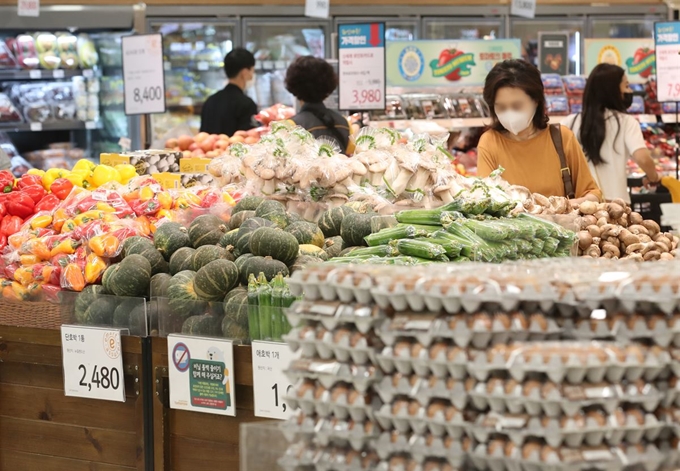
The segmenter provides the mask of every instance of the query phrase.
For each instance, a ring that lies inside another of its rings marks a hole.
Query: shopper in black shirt
[[[208,98],[203,107],[201,115],[201,132],[212,134],[225,134],[232,137],[237,130],[247,130],[256,126],[253,116],[257,113],[257,106],[251,98],[244,94],[244,90],[249,87],[254,78],[255,59],[252,53],[243,48],[235,48],[224,57],[224,68],[229,82],[226,87]]]
[[[351,153],[353,146],[350,141],[350,129],[347,119],[337,112],[327,108],[322,102],[337,88],[338,80],[332,66],[324,60],[311,56],[298,57],[288,68],[285,80],[286,89],[298,99],[302,106],[299,112],[291,119],[294,123],[305,128],[316,138],[322,137],[335,141],[340,147],[343,152]]]

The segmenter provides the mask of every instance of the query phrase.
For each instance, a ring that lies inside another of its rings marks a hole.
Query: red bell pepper
[[[58,178],[50,185],[50,191],[55,195],[61,200],[63,200],[67,198],[73,188],[73,184],[65,178]]]
[[[60,286],[53,285],[50,280],[50,284],[46,284],[42,285],[42,292],[44,300],[49,302],[56,303],[61,303],[60,294],[62,290]]]
[[[46,194],[45,189],[41,186],[34,185],[30,185],[20,189],[20,192],[28,195],[34,202],[35,205],[40,202]]]
[[[7,213],[7,211],[5,203],[1,203],[0,201],[0,219],[4,217]]]
[[[50,212],[50,213],[54,211],[61,201],[58,197],[52,194],[47,194],[37,203],[34,209],[36,213],[44,211]]]
[[[4,193],[8,193],[12,191],[14,186],[14,176],[11,172],[7,170],[2,170],[4,171],[0,171],[0,192]]]
[[[14,274],[16,271],[20,266],[19,264],[15,262],[15,263],[8,264],[4,269],[5,276],[10,280],[14,280]]]
[[[0,234],[0,250],[4,249],[7,245],[7,236],[3,235],[5,234]]]
[[[34,214],[34,210],[35,204],[33,200],[29,195],[22,192],[13,192],[8,199],[6,206],[8,214],[22,218],[20,219],[25,219]]]
[[[75,212],[77,214],[83,213],[96,208],[97,202],[92,196],[86,196],[76,205]]]
[[[151,215],[156,214],[159,210],[159,204],[156,198],[151,199],[146,201],[142,201],[138,199],[129,202],[130,206],[137,216],[146,215]]]
[[[17,183],[17,188],[22,189],[28,186],[36,186],[43,187],[41,177],[37,175],[25,174],[20,177]]]
[[[5,236],[8,237],[18,232],[20,229],[23,222],[22,218],[17,216],[8,214],[9,215],[5,215],[0,223],[0,233]]]

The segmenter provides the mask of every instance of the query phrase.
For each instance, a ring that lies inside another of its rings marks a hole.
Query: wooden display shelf
[[[122,341],[126,399],[125,403],[65,397],[60,330],[3,326],[0,331],[0,470],[81,471],[141,471],[145,469],[142,339],[135,337],[123,337]]]
[[[212,471],[216,469],[239,470],[239,428],[242,423],[266,420],[254,416],[254,406],[251,346],[234,346],[234,353],[236,417],[229,417],[204,413],[169,409],[167,340],[163,338],[152,338],[152,368],[156,390],[153,403],[154,471]]]

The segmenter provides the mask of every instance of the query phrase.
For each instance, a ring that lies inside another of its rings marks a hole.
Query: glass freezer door
[[[287,18],[283,17],[266,19],[243,19],[243,45],[255,55],[256,61],[256,79],[254,88],[248,91],[249,95],[254,99],[260,109],[265,108],[277,103],[294,106],[294,99],[284,86],[285,73],[289,63],[299,56],[311,55],[321,58],[328,58],[330,50],[330,36],[331,20],[320,20],[301,18]]]
[[[637,18],[633,19],[621,17],[592,17],[590,20],[589,37],[594,38],[652,38],[654,30],[654,23],[658,21],[663,21],[667,18],[661,15],[657,16],[648,15],[641,18]]]
[[[499,18],[497,19],[491,18],[467,18],[463,19],[459,18],[455,19],[451,18],[424,18],[423,23],[423,39],[438,40],[458,39],[465,40],[492,39],[499,39],[504,37],[503,19]]]
[[[202,105],[208,97],[225,86],[226,78],[223,68],[223,57],[236,46],[238,34],[238,23],[234,21],[212,21],[193,19],[176,19],[150,20],[150,31],[163,34],[163,41],[167,113],[151,116],[151,134],[152,142],[161,139],[170,131],[179,126],[188,126],[191,132],[197,132],[200,127],[200,116]]]

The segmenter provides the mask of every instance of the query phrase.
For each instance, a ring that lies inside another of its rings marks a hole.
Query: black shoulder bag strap
[[[553,124],[549,126],[552,140],[560,160],[560,170],[562,179],[564,184],[565,194],[569,199],[575,198],[574,187],[570,169],[568,165],[564,151],[560,126],[559,124]]]
[[[331,133],[342,147],[342,152],[346,151],[349,143],[347,138],[344,137],[336,127],[335,121],[330,113],[323,113],[318,110],[307,109],[306,112],[309,112],[315,116]]]

